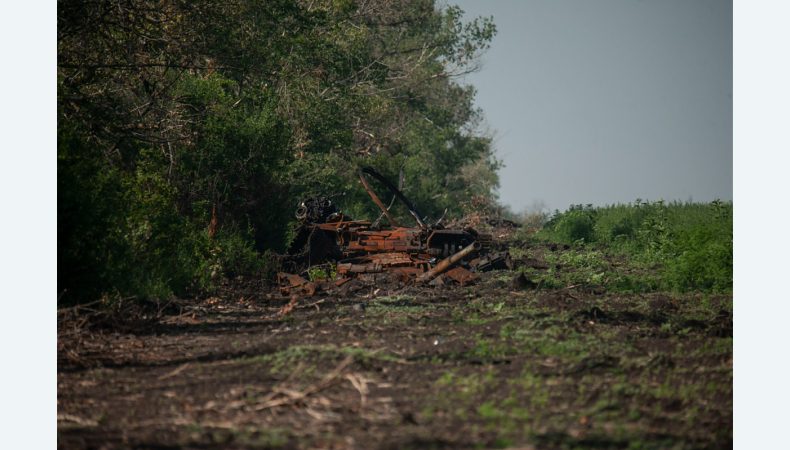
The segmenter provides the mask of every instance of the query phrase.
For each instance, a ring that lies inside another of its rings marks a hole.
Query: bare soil
[[[59,324],[58,391],[58,440],[60,448],[335,448],[339,449],[468,448],[723,448],[732,446],[732,296],[663,293],[623,294],[581,284],[549,289],[517,278],[516,271],[488,272],[477,285],[390,289],[368,285],[346,295],[302,298],[288,315],[278,313],[289,300],[261,287],[228,289],[216,297],[183,303],[181,309],[152,322],[110,329],[83,327],[72,333],[71,323]],[[534,272],[551,268],[541,256],[550,249],[532,249],[525,263]]]

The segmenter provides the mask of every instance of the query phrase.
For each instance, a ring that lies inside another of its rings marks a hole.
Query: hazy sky
[[[497,155],[507,166],[500,171],[502,201],[518,211],[542,201],[548,208],[564,210],[569,204],[588,203],[599,205],[643,199],[688,200],[732,199],[732,2],[725,0],[448,0],[466,10],[466,16],[493,16],[499,32],[482,60],[482,70],[465,78],[478,89],[477,105],[483,109],[488,127],[494,132]]]

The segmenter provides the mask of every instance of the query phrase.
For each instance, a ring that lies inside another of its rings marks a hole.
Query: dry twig
[[[302,400],[335,384],[345,368],[353,362],[353,356],[348,356],[331,372],[324,377],[318,382],[301,391],[297,391],[283,387],[275,388],[271,393],[264,397],[263,401],[253,408],[256,411],[261,411],[267,409],[294,403]]]

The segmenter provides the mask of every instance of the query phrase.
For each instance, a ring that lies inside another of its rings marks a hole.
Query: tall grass
[[[660,268],[663,282],[666,288],[681,291],[699,290],[713,292],[727,292],[732,290],[732,244],[733,240],[732,219],[733,208],[731,202],[716,201],[709,203],[676,202],[666,203],[662,201],[652,202],[638,200],[633,203],[598,207],[574,205],[562,213],[556,212],[537,236],[549,241],[571,244],[605,247],[615,252],[627,255],[635,262],[656,265]]]

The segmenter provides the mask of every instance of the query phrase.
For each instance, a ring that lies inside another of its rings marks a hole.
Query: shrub
[[[715,201],[710,204],[649,202],[638,200],[633,204],[608,206],[599,208],[577,205],[562,213],[556,212],[538,236],[550,241],[565,243],[582,242],[586,244],[606,245],[613,251],[627,256],[636,262],[659,266],[661,271],[661,287],[681,291],[701,290],[706,291],[724,292],[732,290],[732,204]]]
[[[732,290],[733,262],[733,239],[731,209],[723,208],[715,203],[709,208],[708,218],[700,217],[697,222],[688,224],[674,230],[675,236],[673,241],[674,257],[667,260],[665,264],[665,274],[667,282],[674,288],[681,291],[698,290],[724,292]]]
[[[634,205],[621,205],[611,206],[599,209],[598,217],[596,221],[595,228],[596,238],[602,242],[613,242],[634,239],[645,219],[654,209],[648,204],[638,203]]]
[[[217,235],[216,244],[215,248],[217,265],[214,269],[214,278],[220,274],[232,278],[240,275],[257,273],[264,266],[264,262],[261,254],[256,251],[253,240],[238,232],[231,232],[225,231]]]
[[[590,206],[584,207],[579,205],[571,207],[566,213],[561,214],[557,214],[547,223],[546,227],[549,231],[550,236],[554,239],[564,243],[573,243],[578,241],[582,241],[588,243],[595,241],[594,227],[595,227],[597,211]]]

